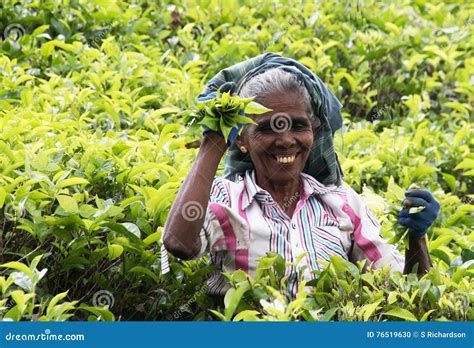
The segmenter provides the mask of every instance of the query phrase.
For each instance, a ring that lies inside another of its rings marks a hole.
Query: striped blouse
[[[335,186],[325,186],[309,175],[302,173],[300,179],[300,195],[289,199],[297,200],[296,209],[290,219],[268,192],[259,187],[256,183],[254,171],[247,171],[244,176],[239,176],[233,181],[220,177],[214,179],[204,223],[200,233],[201,245],[200,256],[209,254],[210,262],[218,266],[223,272],[232,272],[239,268],[254,276],[258,260],[268,252],[276,252],[283,256],[286,261],[293,263],[302,253],[306,254],[298,264],[298,268],[306,266],[303,271],[303,277],[308,280],[313,279],[313,272],[321,267],[319,260],[329,261],[329,256],[337,255],[353,262],[366,259],[373,263],[372,267],[390,266],[394,270],[403,271],[404,259],[393,245],[388,244],[380,235],[381,226],[358,194],[347,185]],[[224,295],[230,286],[218,270],[209,277],[207,290],[209,294]],[[297,270],[293,267],[287,267],[286,272],[289,295],[295,295],[298,289]],[[162,270],[165,274],[169,269],[166,250],[162,248]]]

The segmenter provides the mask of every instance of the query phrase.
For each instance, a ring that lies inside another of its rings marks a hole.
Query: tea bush
[[[335,2],[189,0],[168,2],[141,0],[24,0],[4,0],[0,6],[0,194],[0,318],[10,320],[473,320],[473,203],[472,104],[474,71],[473,36],[474,6],[471,2],[408,0],[391,4],[373,1]],[[286,265],[278,254],[263,258],[255,279],[239,271],[228,275],[232,286],[222,306],[206,295],[206,276],[213,270],[204,259],[184,262],[171,258],[171,274],[161,275],[160,240],[168,210],[196,154],[195,142],[201,134],[185,126],[183,115],[196,106],[196,98],[209,78],[222,68],[264,52],[274,52],[297,59],[318,74],[344,103],[344,129],[335,136],[346,182],[362,194],[383,225],[383,236],[405,247],[394,223],[404,189],[413,184],[430,189],[443,206],[439,217],[428,233],[428,245],[435,267],[425,276],[390,274],[385,270],[363,273],[361,267],[336,259],[319,272],[318,279],[302,285],[296,299],[288,302],[281,269]]]

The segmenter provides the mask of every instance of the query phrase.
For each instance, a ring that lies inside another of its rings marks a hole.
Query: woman
[[[225,70],[211,81],[201,100],[213,98],[212,91],[232,87],[229,81],[238,83],[238,93],[242,98],[251,97],[273,111],[260,115],[249,115],[258,125],[245,125],[240,135],[226,143],[222,135],[211,131],[205,131],[197,158],[184,182],[172,207],[165,228],[163,243],[167,250],[182,259],[193,259],[209,253],[211,262],[227,272],[242,269],[252,275],[260,257],[271,251],[279,253],[288,261],[294,262],[299,255],[306,253],[298,266],[307,266],[303,277],[311,280],[312,272],[320,268],[319,260],[329,260],[329,255],[338,255],[353,262],[367,258],[375,269],[386,265],[408,274],[417,263],[419,272],[426,272],[431,265],[424,234],[439,212],[439,205],[427,191],[417,190],[407,192],[406,205],[426,207],[417,214],[408,214],[407,207],[401,211],[399,222],[410,228],[410,241],[405,260],[395,248],[380,237],[380,225],[356,192],[342,182],[340,166],[332,145],[333,133],[341,126],[340,103],[318,78],[298,62],[272,54],[266,54]],[[208,293],[222,296],[229,287],[217,271],[209,281]],[[293,267],[287,267],[289,293],[297,294],[297,270]],[[225,165],[225,178],[215,176],[219,163],[229,147]],[[239,133],[237,128],[231,134]]]

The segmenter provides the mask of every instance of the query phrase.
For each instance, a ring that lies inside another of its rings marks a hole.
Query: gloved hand
[[[230,147],[238,135],[242,126],[240,123],[236,127],[232,128],[228,137],[227,146]],[[226,82],[220,86],[219,91],[222,93],[226,92],[230,92],[232,95],[236,88],[236,82]],[[203,93],[198,96],[198,102],[205,102],[214,99],[216,96],[216,91],[213,91],[206,94]],[[204,131],[203,130],[203,135],[213,130],[206,127]],[[239,114],[244,116],[244,111],[240,109]]]
[[[409,228],[409,237],[412,239],[419,239],[423,237],[432,223],[436,218],[440,210],[440,206],[429,191],[416,189],[417,190],[410,190],[405,192],[406,199],[402,203],[405,207],[399,213],[398,223]],[[409,209],[413,207],[425,207],[422,211],[410,214]]]

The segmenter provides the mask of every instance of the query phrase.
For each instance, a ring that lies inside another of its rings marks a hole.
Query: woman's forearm
[[[424,236],[419,239],[409,239],[409,246],[405,254],[405,263],[404,274],[410,273],[415,265],[418,264],[418,274],[424,274],[428,272],[432,265],[426,241],[426,237]]]
[[[202,246],[199,238],[199,234],[203,224],[208,203],[213,180],[215,176],[219,163],[227,148],[224,138],[219,134],[212,132],[208,132],[204,136],[196,159],[190,171],[184,181],[172,206],[165,225],[163,242],[167,250],[176,256],[185,259],[190,259],[196,256]]]

